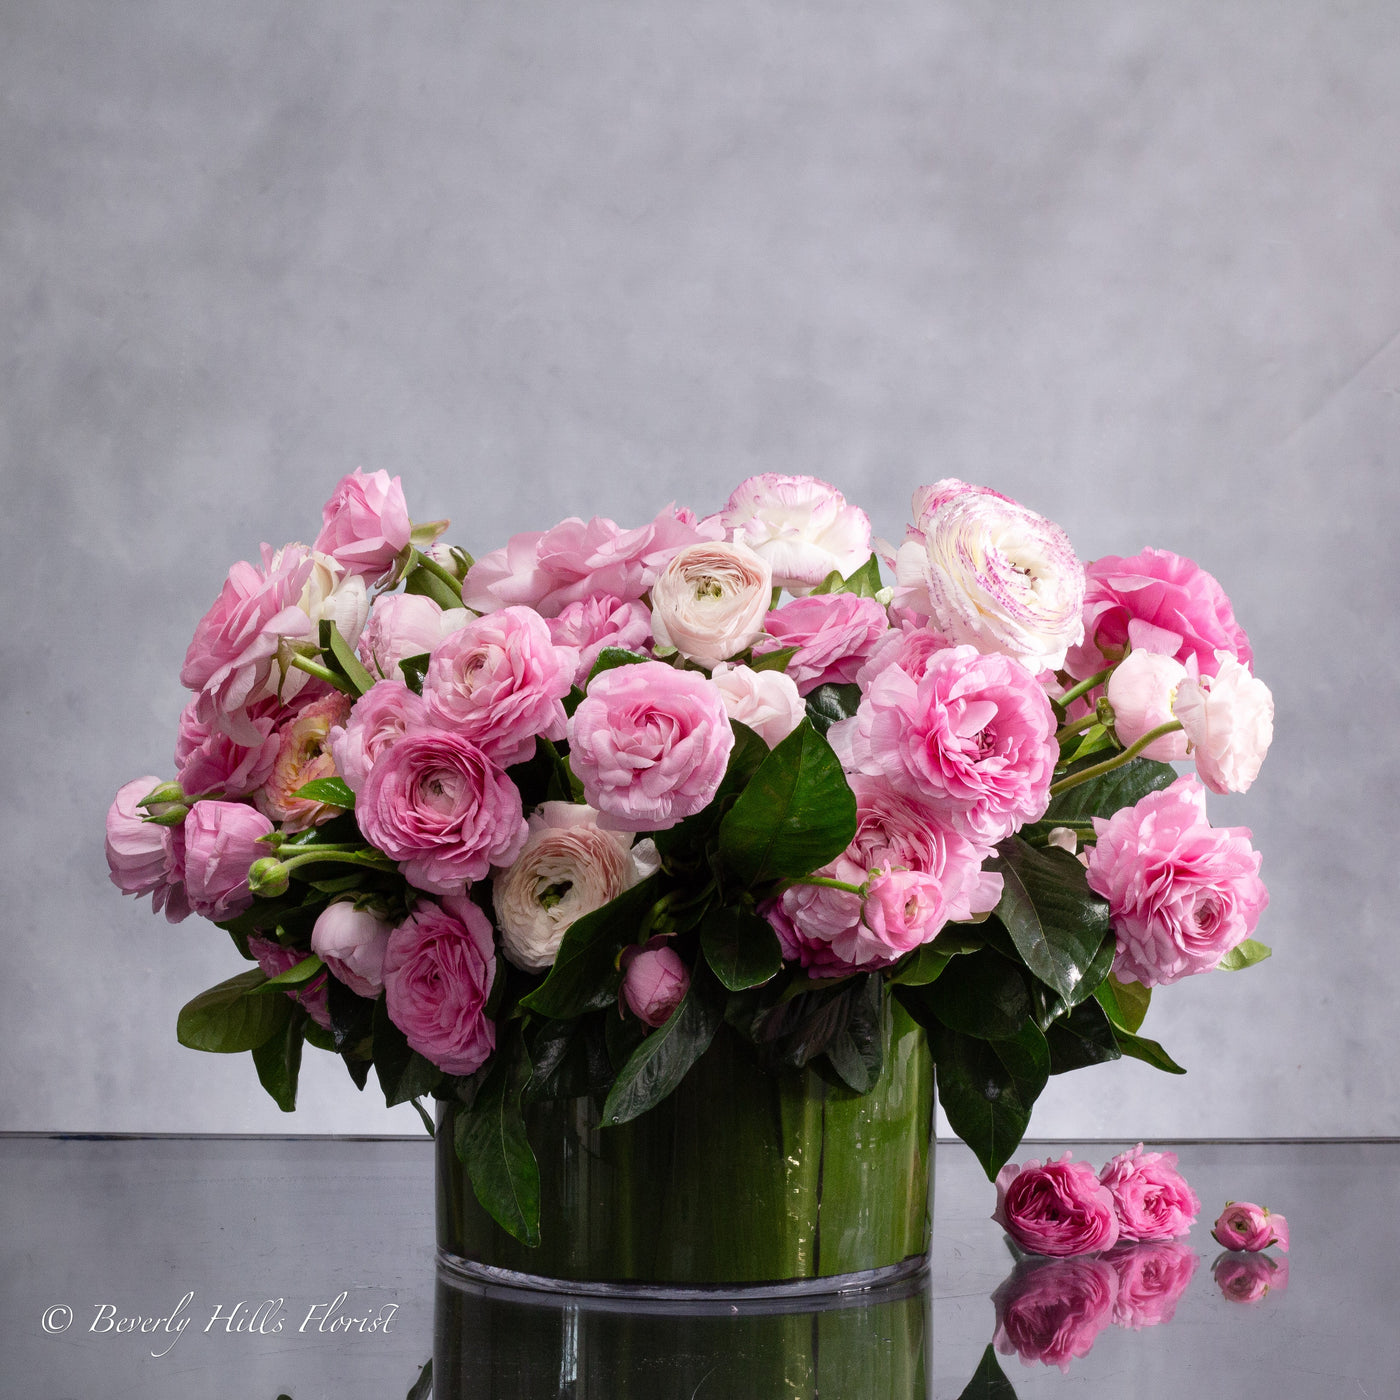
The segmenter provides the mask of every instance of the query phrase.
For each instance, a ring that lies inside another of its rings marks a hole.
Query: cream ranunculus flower
[[[1217,650],[1218,674],[1186,678],[1178,686],[1172,712],[1181,722],[1201,780],[1213,793],[1245,792],[1257,776],[1272,739],[1274,706],[1270,689],[1229,653]]]
[[[597,824],[598,813],[590,806],[548,801],[529,818],[529,834],[521,854],[509,868],[494,877],[493,903],[506,957],[521,970],[542,971],[552,965],[566,931],[573,922],[605,904],[657,868],[656,848],[649,840],[632,847],[633,833],[601,830]]]
[[[771,749],[796,729],[806,715],[806,706],[793,679],[783,672],[774,670],[756,671],[747,666],[722,663],[714,668],[712,679],[723,697],[725,708],[731,720],[737,720],[755,731]]]
[[[681,655],[710,668],[742,651],[762,634],[772,592],[772,572],[766,560],[743,544],[707,543],[694,544],[676,553],[651,588],[653,638],[661,646],[674,646]]]
[[[369,616],[370,604],[366,579],[341,565],[331,556],[296,543],[285,546],[272,557],[271,568],[278,569],[285,559],[311,557],[312,567],[296,604],[311,622],[310,637],[316,638],[321,620],[332,620],[351,649],[356,646]],[[290,652],[302,649],[294,643],[285,642],[277,655],[282,677],[278,693],[283,702],[294,698],[310,678],[307,673],[290,665]]]

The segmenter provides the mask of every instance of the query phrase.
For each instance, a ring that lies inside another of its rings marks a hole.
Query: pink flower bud
[[[1134,651],[1114,671],[1107,684],[1107,697],[1113,709],[1113,726],[1119,740],[1126,748],[1152,730],[1175,719],[1172,708],[1180,684],[1188,678],[1187,668],[1172,657],[1146,651]],[[1188,741],[1184,733],[1178,731],[1159,738],[1141,752],[1141,756],[1160,761],[1177,761],[1187,758]]]
[[[681,959],[666,943],[666,936],[653,936],[643,948],[633,947],[623,951],[624,974],[622,994],[632,1012],[648,1026],[659,1027],[670,1017],[687,993],[690,983],[690,973]]]
[[[338,980],[362,997],[375,998],[383,987],[383,964],[390,931],[390,924],[367,909],[357,909],[352,902],[342,901],[329,905],[317,918],[311,937],[311,947]]]
[[[1187,678],[1179,685],[1173,711],[1181,723],[1202,782],[1215,793],[1244,792],[1250,787],[1260,769],[1272,739],[1274,706],[1271,693],[1264,683],[1251,675],[1247,668],[1224,652],[1217,652],[1218,674]]]
[[[1242,1255],[1237,1252],[1220,1255],[1213,1267],[1213,1276],[1223,1296],[1230,1301],[1240,1303],[1257,1303],[1270,1291],[1283,1292],[1288,1285],[1289,1265],[1287,1259],[1277,1260],[1266,1254]]]
[[[167,867],[169,840],[163,827],[144,821],[144,811],[136,805],[159,785],[161,779],[147,775],[121,786],[108,812],[106,822],[106,853],[112,882],[125,894],[142,895],[156,890],[164,881]]]
[[[1287,1222],[1284,1216],[1270,1212],[1268,1208],[1248,1202],[1229,1202],[1211,1229],[1214,1237],[1225,1249],[1255,1253],[1274,1245],[1287,1254],[1289,1246],[1289,1235]]]
[[[373,579],[387,572],[410,540],[411,524],[400,480],[380,470],[366,476],[360,468],[341,480],[323,510],[323,526],[313,546],[317,551],[329,555],[350,572]]]
[[[268,848],[258,840],[273,831],[273,823],[250,806],[234,802],[206,801],[197,803],[184,823],[185,853],[184,882],[189,901],[195,912],[216,922],[234,918],[250,907],[253,897],[247,876],[252,863],[265,855]]]

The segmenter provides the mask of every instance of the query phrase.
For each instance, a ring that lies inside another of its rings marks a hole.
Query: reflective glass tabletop
[[[829,1305],[692,1306],[680,1311],[510,1294],[439,1277],[433,1257],[433,1155],[424,1139],[0,1136],[0,1345],[6,1394],[49,1400],[226,1400],[392,1400],[428,1394],[422,1367],[434,1356],[433,1395],[477,1398],[768,1397],[1116,1397],[1400,1397],[1400,1142],[1172,1143],[1202,1203],[1202,1220],[1178,1247],[1138,1246],[1086,1261],[1017,1260],[990,1214],[996,1194],[962,1143],[938,1143],[934,1235],[928,1279]],[[1259,1201],[1285,1213],[1292,1227],[1290,1254],[1224,1255],[1208,1229],[1227,1199]],[[1098,1165],[1129,1143],[1024,1144],[1016,1159],[1072,1152]]]

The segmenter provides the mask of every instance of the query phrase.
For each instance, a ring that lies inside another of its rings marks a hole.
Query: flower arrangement
[[[226,931],[251,968],[189,1001],[177,1019],[181,1043],[212,1052],[251,1051],[261,1084],[290,1111],[304,1043],[340,1056],[360,1088],[373,1070],[390,1105],[435,1096],[460,1105],[456,1145],[483,1206],[520,1240],[538,1238],[538,1178],[521,1107],[532,1100],[593,1095],[612,1125],[637,1117],[671,1094],[725,1024],[753,1048],[755,1074],[809,1067],[858,1096],[881,1074],[881,1024],[895,1005],[926,1030],[948,1119],[994,1178],[1019,1143],[1049,1075],[1127,1055],[1182,1072],[1140,1029],[1155,986],[1268,956],[1251,937],[1267,898],[1247,829],[1211,827],[1204,793],[1246,790],[1269,747],[1273,704],[1223,590],[1193,562],[1158,549],[1082,565],[1059,527],[995,491],[949,479],[918,490],[902,544],[873,543],[867,515],[813,477],[764,475],[745,481],[713,516],[668,507],[637,529],[571,518],[476,559],[440,541],[448,523],[412,524],[399,479],[357,471],[336,487],[317,536],[236,564],[191,641],[180,679],[193,694],[179,721],[173,781],[143,776],[121,787],[106,820],[112,881],[176,921],[198,912]]]

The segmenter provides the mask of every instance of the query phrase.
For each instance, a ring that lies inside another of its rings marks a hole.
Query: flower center
[[[549,885],[540,890],[537,895],[537,900],[543,909],[550,910],[560,904],[572,889],[572,881],[562,880]]]

